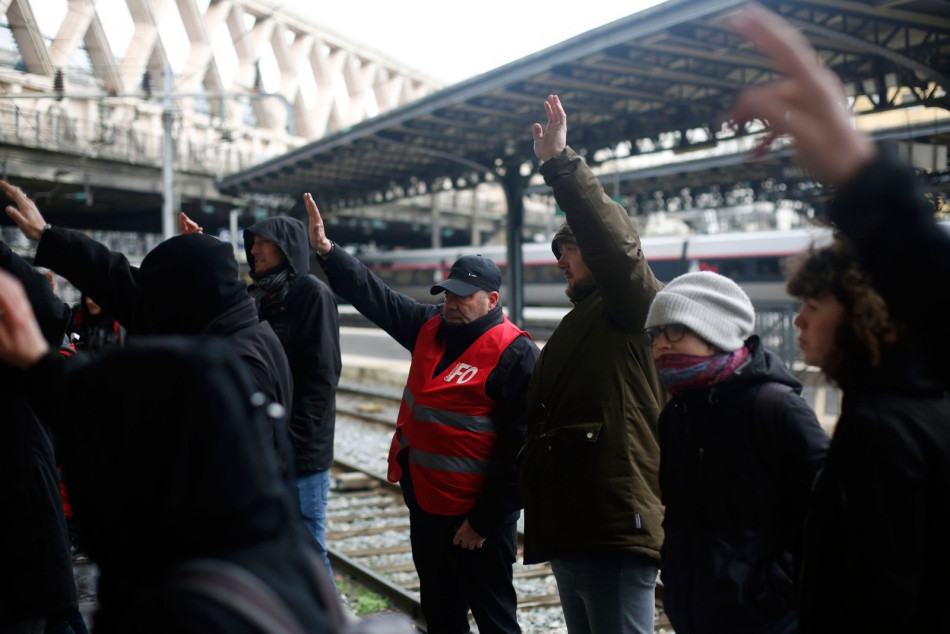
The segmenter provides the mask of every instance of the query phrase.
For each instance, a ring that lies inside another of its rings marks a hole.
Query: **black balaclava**
[[[200,232],[172,237],[160,244],[146,256],[139,271],[141,294],[140,314],[143,334],[198,334],[204,331],[219,314],[248,298],[246,286],[239,278],[239,270],[231,245]]]

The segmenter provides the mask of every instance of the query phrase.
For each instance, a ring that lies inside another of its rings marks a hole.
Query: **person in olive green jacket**
[[[574,304],[543,348],[530,381],[527,398],[528,432],[520,457],[520,474],[525,516],[524,563],[551,562],[569,632],[653,633],[655,585],[663,535],[658,473],[659,461],[657,418],[667,398],[659,380],[643,328],[652,300],[661,287],[642,253],[639,235],[623,207],[612,201],[584,161],[566,145],[566,116],[557,95],[546,99],[547,126],[534,125],[534,150],[541,163],[540,171],[568,220],[556,233],[552,247],[567,281],[567,294]]]

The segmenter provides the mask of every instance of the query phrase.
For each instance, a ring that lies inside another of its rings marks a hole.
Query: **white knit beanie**
[[[646,328],[671,324],[683,324],[705,341],[719,350],[729,352],[737,350],[743,346],[744,340],[752,334],[755,321],[755,313],[751,302],[743,290],[729,278],[709,271],[683,274],[670,282],[656,295],[648,313]]]

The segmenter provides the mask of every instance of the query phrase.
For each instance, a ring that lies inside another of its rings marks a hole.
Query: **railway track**
[[[346,385],[340,388],[337,395],[337,433],[341,436],[349,434],[354,425],[356,442],[363,446],[375,446],[371,456],[348,458],[339,453],[331,474],[331,492],[328,503],[327,545],[334,571],[353,577],[360,584],[387,598],[394,608],[414,619],[421,630],[424,626],[418,597],[419,583],[412,560],[409,539],[409,516],[398,485],[390,483],[384,477],[388,442],[394,428],[399,402],[398,394]],[[519,529],[519,558],[514,567],[514,581],[519,603],[519,621],[525,634],[566,632],[554,577],[548,564],[524,565],[521,559],[522,534]],[[659,608],[656,632],[673,632]],[[382,441],[374,439],[373,435],[382,436]]]
[[[409,539],[409,517],[397,485],[389,483],[378,475],[342,460],[336,460],[332,472],[332,489],[328,506],[327,545],[334,571],[352,576],[359,583],[387,598],[394,608],[410,616],[420,629],[424,629],[419,597],[419,583],[412,560]],[[514,573],[516,589],[519,595],[519,619],[525,632],[550,632],[555,630],[532,628],[529,624],[536,620],[528,612],[547,608],[561,610],[552,571],[547,564],[525,566],[520,562],[520,550]]]

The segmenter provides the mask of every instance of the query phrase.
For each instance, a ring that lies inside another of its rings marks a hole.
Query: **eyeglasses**
[[[665,336],[668,342],[673,343],[680,341],[689,330],[684,324],[669,324],[668,325],[651,327],[644,329],[644,333],[652,345],[656,345],[657,339],[661,333]]]

